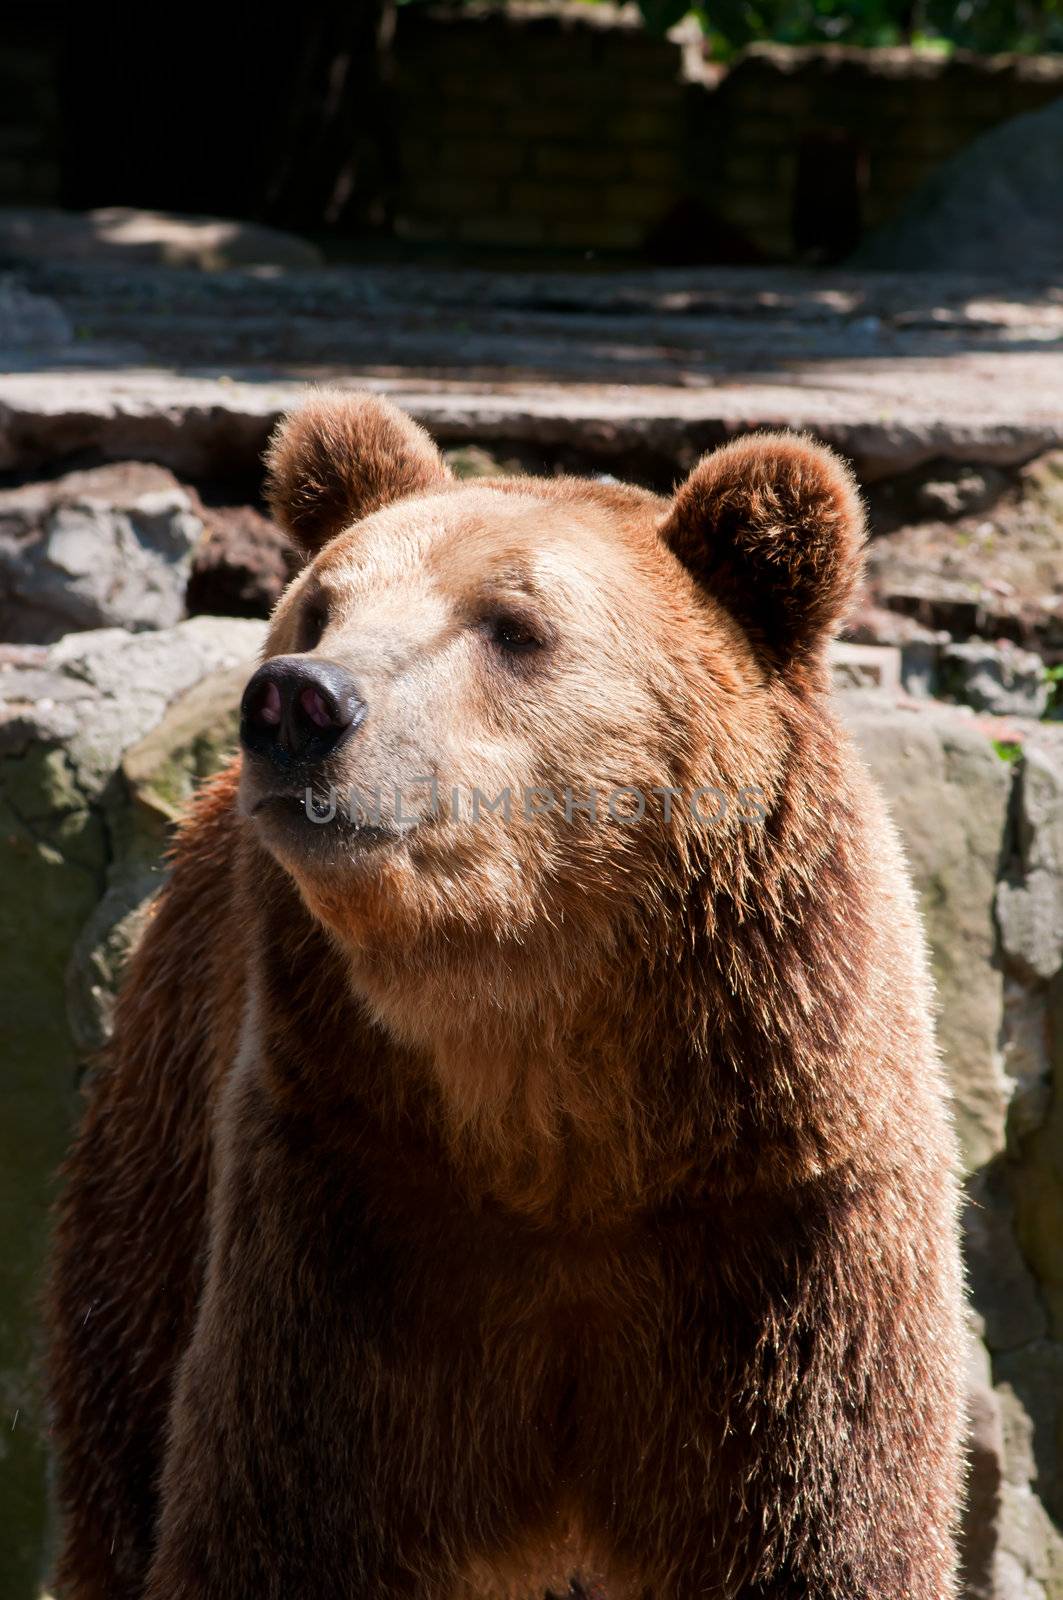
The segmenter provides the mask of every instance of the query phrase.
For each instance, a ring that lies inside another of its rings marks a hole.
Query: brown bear
[[[848,471],[827,449],[786,434],[742,438],[703,458],[670,501],[640,489],[566,478],[457,482],[421,428],[379,398],[325,393],[279,428],[268,455],[270,504],[308,562],[281,599],[242,707],[242,759],[201,792],[119,1000],[114,1041],[94,1078],[59,1209],[51,1288],[51,1391],[65,1533],[56,1581],[62,1600],[390,1600],[604,1593],[615,1600],[944,1600],[955,1593],[953,1529],[961,1478],[961,1302],[954,1157],[917,913],[892,826],[832,712],[824,650],[861,570],[861,506]]]

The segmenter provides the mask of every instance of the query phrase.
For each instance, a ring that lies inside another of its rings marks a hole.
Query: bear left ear
[[[434,442],[414,420],[379,396],[361,392],[322,391],[304,407],[280,420],[266,451],[266,499],[275,518],[303,554],[312,558],[330,538],[383,506],[410,495],[428,492],[450,481],[450,471]]]
[[[684,565],[741,623],[758,647],[780,666],[809,657],[826,639],[840,622],[861,573],[864,535],[863,507],[851,472],[834,452],[799,435],[780,433],[742,437],[703,457],[677,492],[661,534]]]

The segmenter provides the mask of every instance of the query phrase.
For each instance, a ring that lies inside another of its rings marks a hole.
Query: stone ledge
[[[1063,415],[1046,406],[1032,414],[1018,401],[1018,391],[1052,393],[1060,357],[996,357],[997,375],[1007,360],[1015,362],[1012,385],[991,386],[976,368],[935,385],[932,376],[920,401],[910,400],[906,379],[823,367],[819,381],[757,382],[700,389],[565,383],[480,383],[359,374],[345,379],[321,372],[323,382],[387,393],[425,425],[441,443],[569,450],[588,466],[609,464],[627,476],[644,474],[641,457],[658,476],[689,469],[700,453],[735,435],[759,428],[790,428],[811,433],[850,458],[865,483],[896,476],[932,459],[1015,466],[1063,445]],[[265,373],[253,382],[143,370],[92,373],[73,369],[47,373],[17,373],[0,378],[0,470],[24,473],[73,455],[154,460],[192,478],[257,473],[269,433],[280,414],[305,400],[310,385],[293,377]],[[625,456],[636,459],[634,474],[625,471]]]

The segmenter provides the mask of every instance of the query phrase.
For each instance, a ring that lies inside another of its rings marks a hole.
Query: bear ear
[[[661,534],[680,560],[744,627],[758,647],[780,667],[812,655],[840,622],[861,573],[864,532],[863,506],[848,466],[830,450],[796,434],[778,433],[742,437],[703,457],[677,492]]]
[[[306,406],[282,419],[273,434],[266,452],[266,499],[275,518],[306,557],[313,557],[331,537],[390,502],[438,487],[450,480],[450,472],[435,444],[416,422],[382,398],[367,393],[328,391],[316,395]]]

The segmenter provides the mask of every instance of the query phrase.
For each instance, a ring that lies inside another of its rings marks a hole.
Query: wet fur
[[[622,842],[542,825],[487,839],[446,892],[400,855],[355,896],[311,870],[284,870],[240,814],[231,768],[201,792],[178,842],[174,873],[132,963],[118,1007],[115,1040],[92,1084],[58,1215],[52,1282],[52,1402],[66,1522],[56,1586],[64,1600],[441,1600],[532,1593],[579,1572],[615,1600],[949,1600],[959,1481],[960,1286],[955,1241],[954,1165],[918,920],[889,819],[830,713],[820,646],[859,568],[858,505],[846,473],[807,442],[770,438],[709,457],[670,506],[638,491],[554,481],[498,484],[477,492],[502,497],[536,495],[544,532],[552,515],[604,519],[622,547],[635,585],[617,603],[638,606],[629,668],[668,688],[659,720],[618,733],[615,753],[645,776],[679,783],[722,772],[759,782],[768,800],[765,825],[721,827],[707,844],[681,815]],[[345,583],[344,539],[327,540],[352,521],[351,453],[368,448],[352,414],[331,417],[325,451],[311,413],[274,446],[276,503],[309,455],[328,509],[315,520],[301,510],[307,549]],[[396,480],[403,516],[448,516],[446,497],[469,494],[428,471],[418,437]],[[382,482],[403,457],[406,419],[373,405],[370,454],[357,481]],[[274,618],[271,649],[290,649],[297,628],[299,583]],[[570,747],[550,754],[562,770],[586,767],[574,707]],[[502,501],[461,500],[466,534]]]

